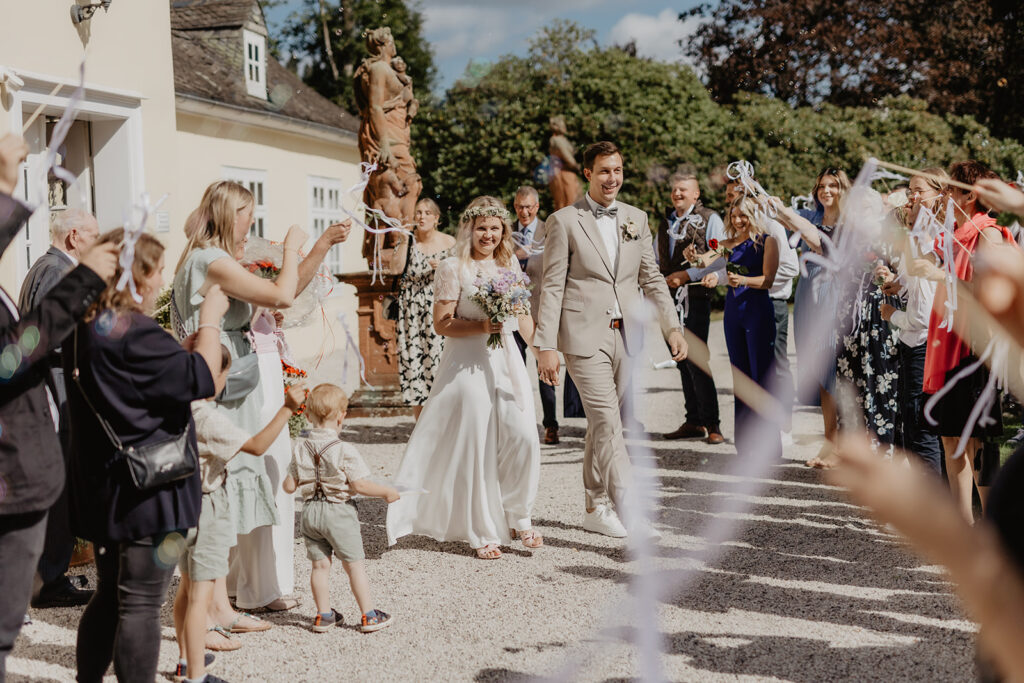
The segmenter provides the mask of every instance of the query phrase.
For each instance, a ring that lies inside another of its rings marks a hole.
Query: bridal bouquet
[[[473,285],[478,289],[470,297],[471,301],[479,305],[493,323],[502,323],[511,318],[530,314],[530,306],[529,277],[521,272],[508,269],[501,269],[496,276],[486,279],[479,273]],[[501,333],[491,333],[486,343],[489,348],[504,347]]]

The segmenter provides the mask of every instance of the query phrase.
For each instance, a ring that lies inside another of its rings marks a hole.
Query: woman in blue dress
[[[770,392],[769,379],[773,377],[775,330],[774,308],[768,293],[778,268],[779,250],[774,238],[767,234],[766,216],[752,199],[744,197],[732,205],[726,225],[727,238],[718,248],[719,253],[728,253],[727,278],[728,290],[725,303],[724,329],[730,361],[734,369],[734,388],[739,380],[735,373],[742,373]],[[770,448],[781,457],[781,436],[778,424],[772,424],[737,397],[734,402],[735,412],[735,444],[739,455],[752,455],[757,448]]]

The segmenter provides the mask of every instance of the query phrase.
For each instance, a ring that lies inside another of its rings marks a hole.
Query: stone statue
[[[422,182],[411,154],[411,122],[418,109],[418,101],[414,98],[412,79],[407,75],[405,61],[398,57],[390,28],[382,27],[368,32],[366,38],[368,55],[354,74],[355,97],[361,119],[358,142],[362,161],[379,164],[364,192],[364,202],[371,208],[380,210],[389,217],[398,219],[403,225],[412,225],[415,205],[422,189]],[[364,239],[363,256],[369,258],[379,237],[386,237],[381,246],[388,247],[394,243],[394,233],[379,236],[368,233]]]
[[[549,144],[550,163],[549,188],[553,201],[553,212],[575,203],[583,194],[580,180],[578,175],[580,168],[575,158],[573,147],[566,136],[567,130],[563,116],[552,116],[550,120],[550,129],[552,134]]]

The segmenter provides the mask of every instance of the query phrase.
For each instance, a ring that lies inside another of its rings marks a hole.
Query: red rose
[[[717,250],[719,246],[719,243],[717,239],[711,239],[708,243],[709,247],[713,250]]]

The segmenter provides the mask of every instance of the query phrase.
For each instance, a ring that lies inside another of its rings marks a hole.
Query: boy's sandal
[[[483,547],[474,549],[478,558],[484,560],[490,560],[499,559],[502,555],[502,554],[499,548],[496,544],[489,544]]]
[[[514,539],[518,537],[521,541],[524,547],[531,548],[539,548],[543,546],[543,536],[538,532],[532,529],[528,529],[522,531],[511,529],[511,537]]]
[[[241,642],[231,636],[229,632],[220,625],[209,627],[204,642],[205,649],[217,652],[235,651],[242,647]]]
[[[235,618],[229,626],[225,627],[227,631],[233,634],[256,632],[260,632],[268,630],[272,628],[272,624],[261,619],[247,612],[240,612]],[[239,623],[244,617],[254,621],[255,625],[246,626]]]

